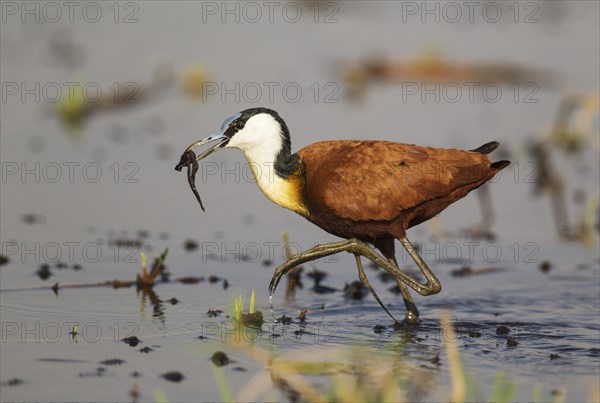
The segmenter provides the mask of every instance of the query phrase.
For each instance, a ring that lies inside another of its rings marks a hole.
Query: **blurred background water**
[[[183,176],[173,169],[181,152],[191,143],[215,132],[225,118],[249,107],[264,106],[277,110],[289,126],[294,150],[325,139],[379,139],[439,147],[473,148],[495,139],[502,144],[492,159],[511,159],[512,164],[479,195],[474,193],[446,210],[441,216],[408,232],[444,285],[441,295],[416,299],[425,321],[421,336],[400,346],[409,363],[432,359],[442,346],[436,326],[440,309],[451,309],[458,330],[474,326],[490,336],[460,344],[466,369],[481,383],[484,397],[497,370],[513,373],[519,399],[531,399],[532,385],[539,384],[546,393],[566,388],[568,400],[584,400],[598,375],[600,338],[598,245],[599,151],[598,95],[600,58],[599,3],[587,1],[474,2],[473,9],[461,2],[194,2],[190,1],[74,2],[72,9],[59,2],[3,2],[0,45],[2,93],[0,120],[2,175],[0,205],[2,255],[9,261],[0,268],[2,325],[1,400],[136,400],[128,391],[138,384],[142,400],[155,399],[154,390],[163,390],[170,401],[221,399],[208,358],[215,350],[227,348],[213,334],[207,343],[199,341],[208,308],[227,310],[234,298],[256,289],[259,308],[268,313],[267,285],[275,265],[285,261],[281,233],[287,230],[296,249],[336,239],[296,215],[269,202],[259,191],[240,151],[230,150],[214,154],[201,164],[196,183],[207,210],[202,214]],[[340,292],[324,295],[310,291],[311,279],[304,278],[305,288],[286,301],[281,288],[275,298],[276,315],[296,316],[301,308],[309,308],[312,327],[334,324],[333,337],[324,342],[295,337],[260,340],[263,347],[277,351],[315,352],[323,357],[358,342],[397,354],[400,336],[392,330],[374,335],[373,326],[390,322],[374,300],[346,301]],[[152,256],[169,247],[167,266],[173,277],[218,275],[231,285],[160,283],[158,305],[129,289],[89,288],[19,291],[10,290],[135,278],[140,266],[139,251]],[[342,255],[316,265],[329,273],[326,283],[339,289],[357,278],[352,258]],[[236,359],[245,371],[227,370],[227,380],[236,392],[264,368],[238,352]],[[64,322],[98,323],[103,338],[70,343]],[[135,335],[157,351],[146,355],[113,340],[132,322]],[[519,347],[509,350],[494,331],[503,322],[522,332]],[[380,295],[401,316],[403,301],[371,272]],[[121,357],[127,365],[108,368],[108,375],[89,376],[103,359]],[[480,276],[456,277],[451,271],[463,267],[504,269]],[[173,385],[156,377],[169,369],[180,369],[189,380]],[[42,329],[58,322],[64,334],[54,343]],[[430,372],[432,378],[448,386],[447,366]],[[485,195],[491,198],[492,227],[481,228],[482,218],[491,218]],[[287,396],[273,384],[265,396],[277,399]],[[45,282],[35,273],[47,262],[50,276]],[[39,361],[48,357],[84,361],[71,363]],[[193,240],[199,248],[188,252],[185,241]],[[543,261],[551,268],[548,274],[538,270]],[[22,379],[23,385],[9,386],[10,379]],[[440,399],[436,391],[419,398]],[[174,305],[165,302],[174,296],[182,302]],[[128,376],[135,370],[143,374],[140,379]],[[560,354],[561,360],[549,360],[549,354]]]

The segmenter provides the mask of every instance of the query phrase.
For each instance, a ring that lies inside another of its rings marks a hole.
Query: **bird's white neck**
[[[302,186],[294,175],[279,175],[277,163],[282,163],[281,159],[282,155],[285,163],[289,157],[289,145],[284,142],[289,141],[282,132],[282,125],[272,116],[266,113],[253,116],[247,121],[245,127],[233,136],[227,146],[238,148],[243,151],[260,188],[267,198],[279,205],[304,215],[306,215],[306,209],[303,202],[302,191]]]
[[[267,158],[268,152],[251,150],[245,151],[245,155],[255,177],[258,185],[267,198],[280,206],[291,210],[305,216],[307,215],[307,211],[301,196],[302,192],[301,185],[296,178],[285,178],[280,177],[275,168],[276,153]]]

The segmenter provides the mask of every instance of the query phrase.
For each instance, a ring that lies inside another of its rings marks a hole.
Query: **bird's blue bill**
[[[218,142],[196,157],[196,160],[199,161],[203,159],[226,144],[230,138],[224,134],[231,123],[232,122],[242,115],[239,113],[226,119],[223,123],[219,132],[215,133],[208,137],[192,144],[185,150],[187,151],[199,147],[205,144],[210,143],[214,141],[218,141]]]

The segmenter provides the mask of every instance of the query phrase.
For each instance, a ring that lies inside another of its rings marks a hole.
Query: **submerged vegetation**
[[[255,291],[253,288],[251,295],[249,305],[248,313],[243,312],[244,308],[244,304],[243,299],[241,294],[235,302],[234,320],[238,323],[248,326],[259,328],[261,328],[264,322],[263,315],[261,311],[255,311]]]
[[[251,343],[229,343],[231,347],[240,350],[268,370],[268,376],[263,377],[259,374],[251,379],[252,385],[244,385],[236,395],[228,385],[226,376],[222,371],[214,372],[223,401],[252,401],[264,399],[263,393],[269,393],[270,385],[275,384],[290,401],[343,402],[368,401],[405,401],[434,400],[459,402],[472,401],[486,401],[504,403],[514,401],[517,390],[514,380],[504,371],[498,370],[489,386],[481,385],[474,376],[475,372],[463,366],[456,333],[448,312],[441,314],[440,327],[445,330],[441,349],[431,363],[435,363],[437,367],[447,366],[450,377],[450,385],[446,390],[423,365],[417,366],[406,362],[402,349],[393,354],[383,353],[378,349],[358,345],[337,347],[328,357],[351,357],[340,361],[325,361],[323,352],[316,355],[311,351],[296,350],[284,357],[265,350]],[[565,402],[566,392],[559,388],[544,394],[539,386],[533,386],[531,402]],[[236,301],[236,314],[243,309],[241,298]],[[589,401],[595,401],[599,395],[597,390],[589,397]],[[487,398],[481,389],[489,389]]]

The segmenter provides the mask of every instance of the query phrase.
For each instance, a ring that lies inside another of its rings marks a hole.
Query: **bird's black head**
[[[207,138],[192,145],[189,149],[214,141],[219,141],[216,145],[199,156],[198,160],[221,148],[239,148],[244,152],[249,162],[260,164],[272,163],[278,175],[285,177],[294,171],[297,165],[297,156],[291,156],[291,140],[287,125],[277,112],[271,109],[260,107],[245,110],[228,118],[223,122],[220,131]]]

